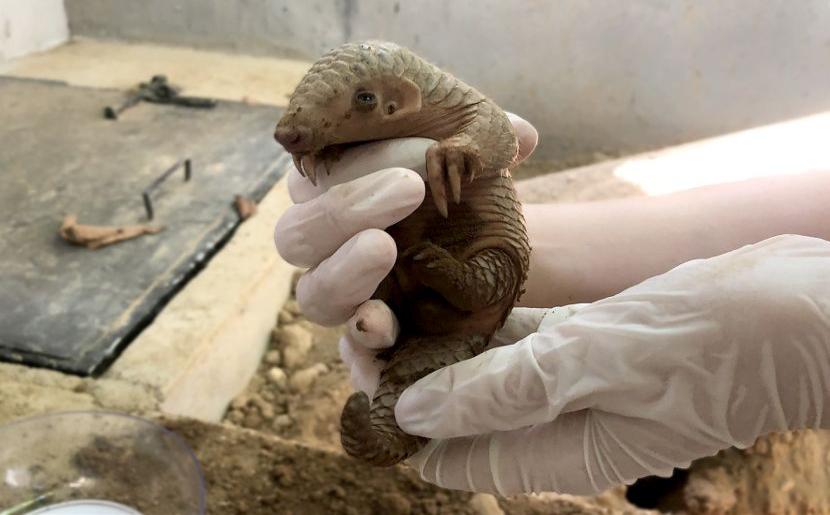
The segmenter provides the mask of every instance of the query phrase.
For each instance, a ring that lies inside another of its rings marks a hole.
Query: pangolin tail
[[[454,363],[474,357],[485,349],[490,339],[490,335],[447,335],[445,336],[399,338],[392,355],[381,374],[379,387],[370,406],[369,397],[364,392],[356,392],[349,398],[341,414],[341,444],[348,455],[371,464],[383,467],[395,465],[413,455],[426,444],[427,438],[407,434],[400,429],[395,421],[394,408],[401,393],[414,382],[434,371]]]
[[[425,443],[425,439],[403,433],[398,427],[374,427],[371,420],[369,397],[363,392],[355,392],[348,400],[341,415],[341,442],[344,449],[349,455],[375,466],[386,467],[394,465],[404,460],[416,452]]]

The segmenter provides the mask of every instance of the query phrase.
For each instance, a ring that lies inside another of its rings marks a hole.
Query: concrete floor
[[[281,106],[287,104],[287,98],[310,64],[304,61],[247,56],[144,44],[133,44],[76,38],[69,43],[49,51],[0,64],[0,74],[22,77],[62,81],[75,85],[100,88],[129,89],[157,74],[165,74],[172,83],[182,86],[184,94],[213,97],[226,100],[267,104]]]

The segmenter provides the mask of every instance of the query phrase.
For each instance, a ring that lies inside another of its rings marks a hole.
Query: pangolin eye
[[[377,98],[375,94],[371,92],[367,91],[358,91],[355,96],[355,102],[358,107],[364,110],[370,110],[374,108],[377,104]]]

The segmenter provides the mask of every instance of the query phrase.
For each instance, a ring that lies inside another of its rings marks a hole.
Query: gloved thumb
[[[519,342],[494,348],[473,358],[439,370],[423,378],[405,390],[397,402],[395,410],[397,423],[406,432],[431,438],[449,438],[498,431],[507,431],[552,420],[560,413],[566,399],[556,392],[569,392],[568,384],[579,380],[579,371],[585,366],[564,355],[560,360],[550,354],[571,338],[563,338],[553,329],[583,305],[549,310],[516,309],[495,339],[511,335],[521,338]],[[545,333],[534,332],[522,338],[532,326],[537,332],[541,326]],[[559,374],[559,368],[567,370],[566,374]]]
[[[500,346],[513,344],[536,332],[541,331],[567,319],[583,307],[589,304],[584,303],[552,308],[539,308],[517,307],[513,309],[501,329],[496,332],[491,341],[490,348]]]
[[[430,438],[449,438],[479,434],[495,431],[506,431],[533,424],[553,420],[548,414],[547,374],[542,373],[533,351],[535,340],[549,336],[535,333],[515,344],[494,348],[475,357],[441,369],[423,378],[405,390],[396,404],[395,411],[397,423],[405,432]]]

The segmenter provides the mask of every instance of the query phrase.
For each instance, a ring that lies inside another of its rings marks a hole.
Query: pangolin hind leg
[[[509,296],[515,297],[521,276],[521,270],[508,252],[497,248],[484,249],[465,260],[459,260],[441,247],[429,242],[425,242],[409,248],[401,257],[409,262],[409,268],[416,279],[422,284],[437,292],[448,302],[460,310],[475,311],[497,303]]]
[[[377,466],[391,466],[404,460],[422,448],[427,440],[421,437],[404,433],[398,426],[395,420],[394,408],[401,393],[409,386],[421,378],[436,370],[473,357],[484,351],[490,339],[489,335],[445,335],[432,337],[401,337],[395,347],[395,351],[382,372],[378,389],[370,406],[368,396],[362,392],[354,393],[348,400],[341,415],[341,442],[345,451],[351,456]]]

